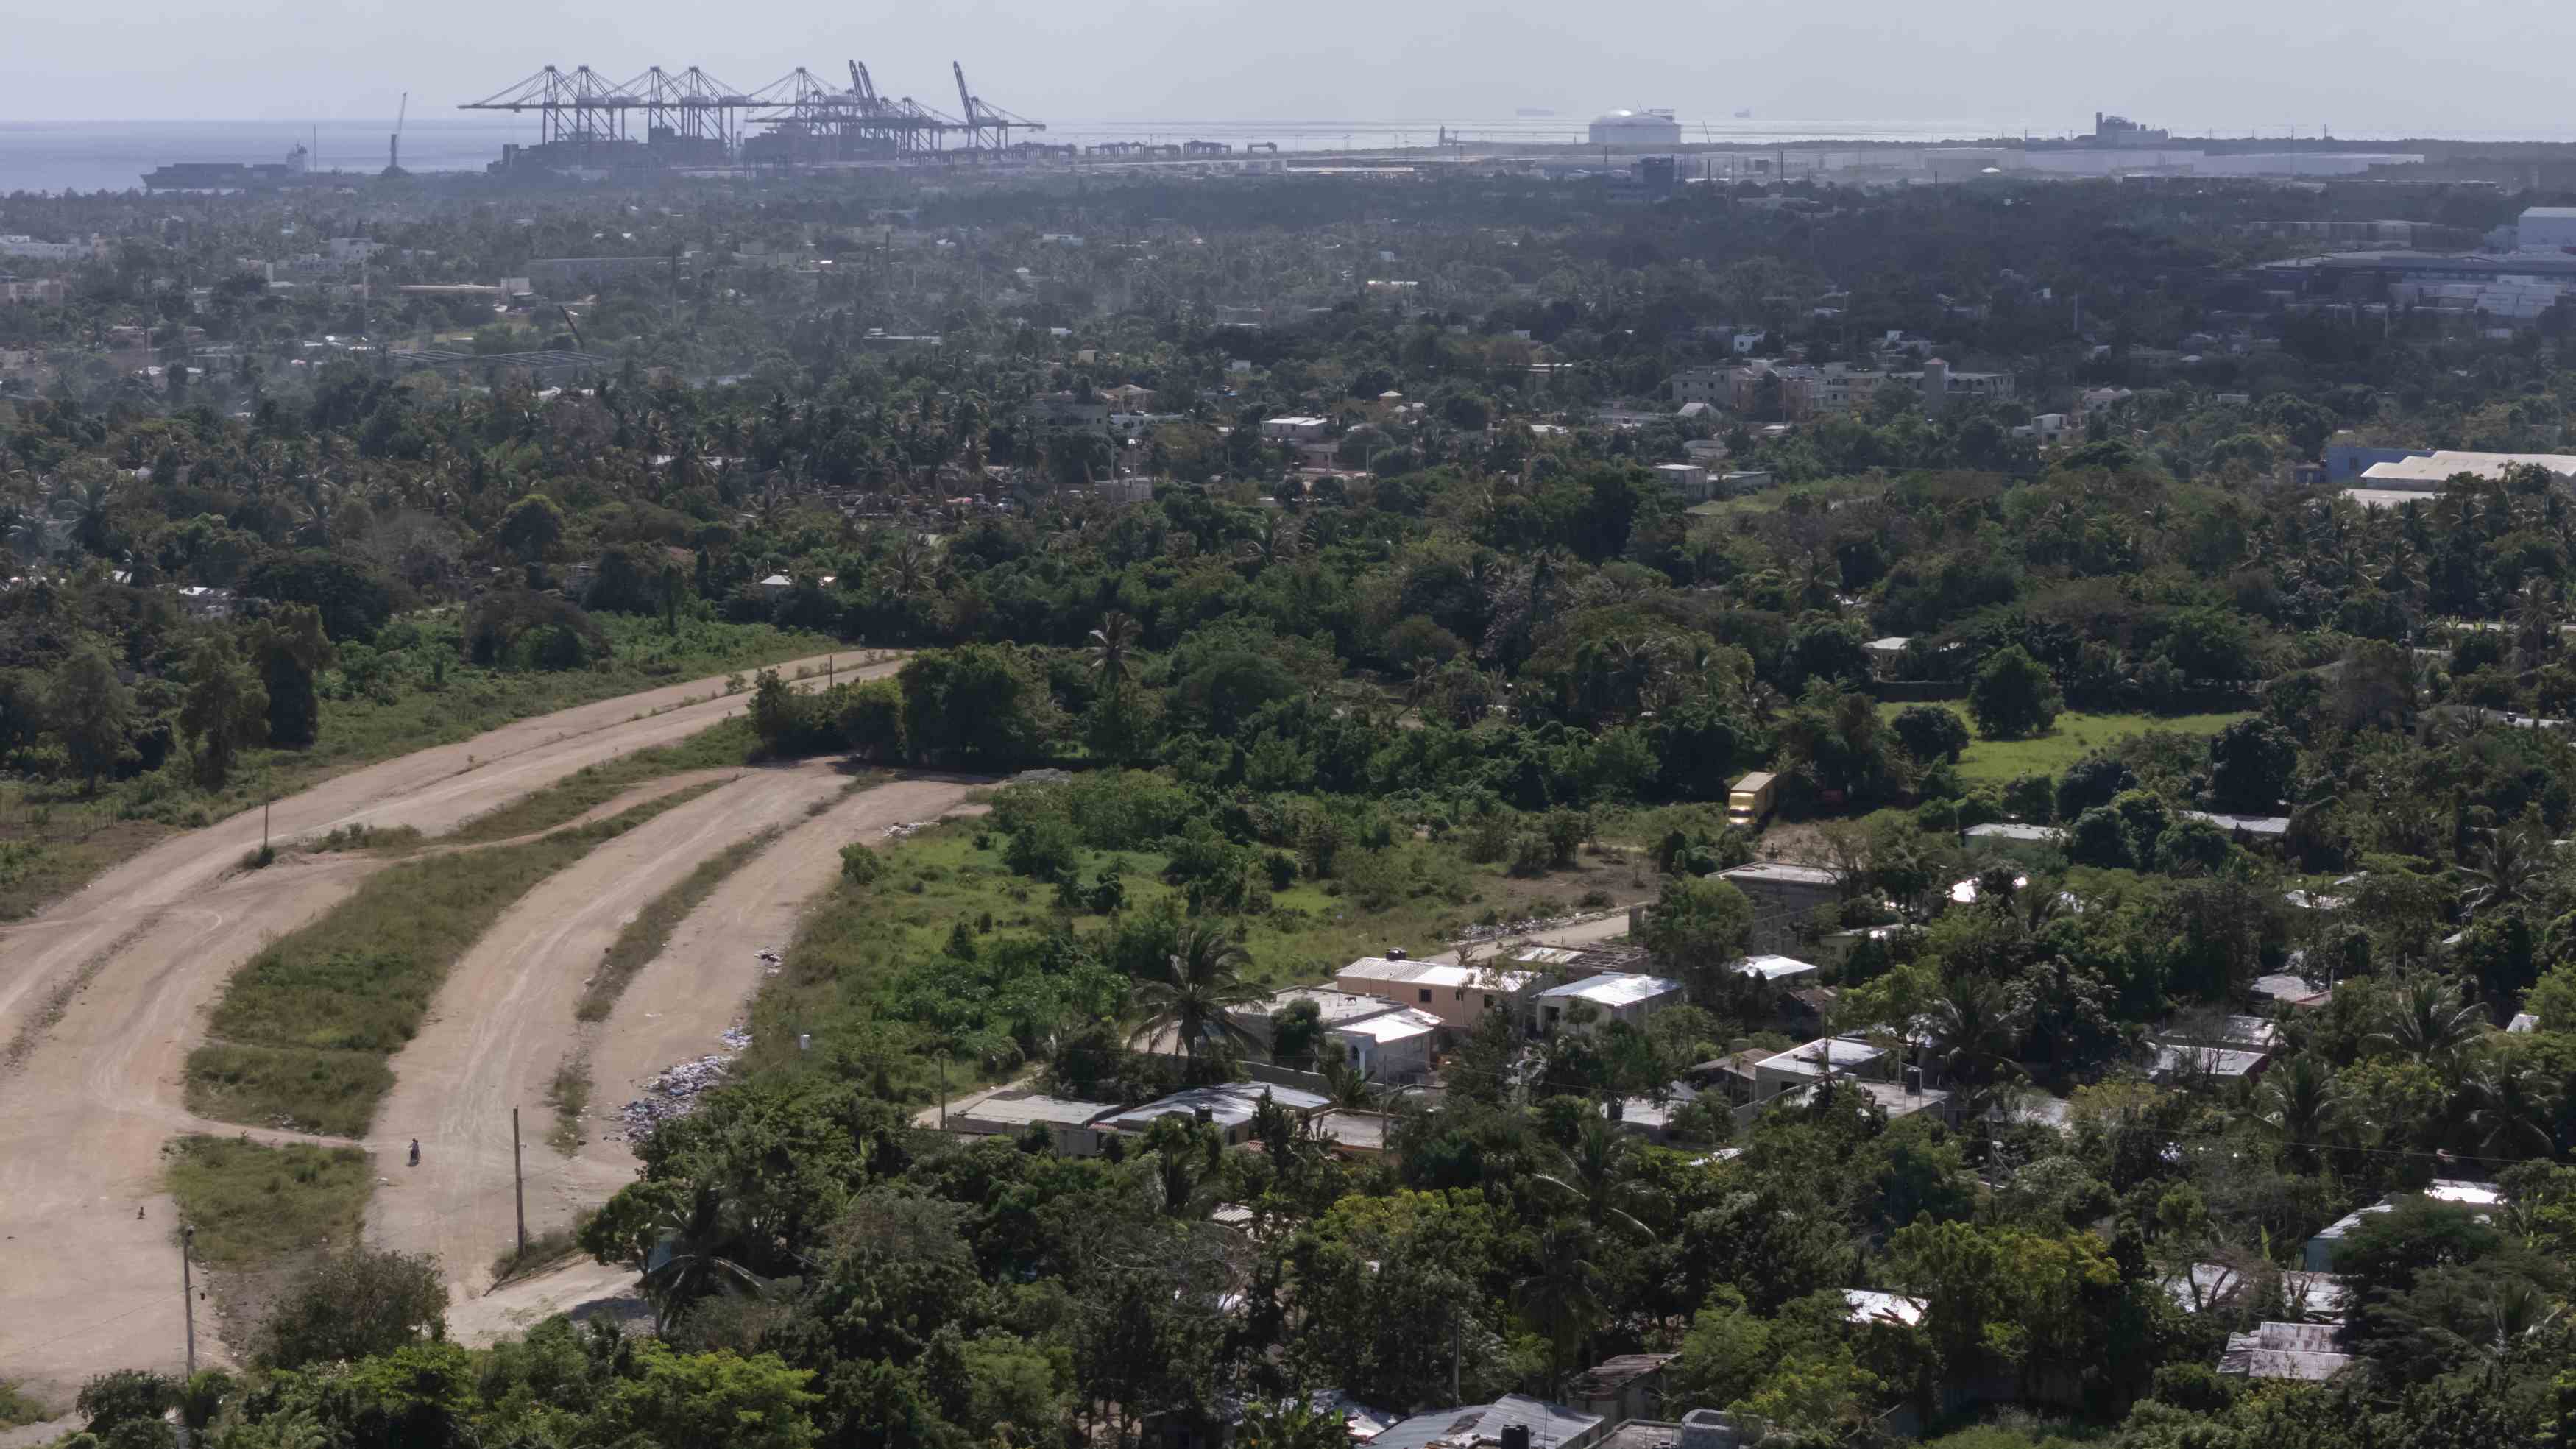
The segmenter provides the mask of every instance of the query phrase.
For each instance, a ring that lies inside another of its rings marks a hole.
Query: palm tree
[[[1517,1284],[1520,1311],[1549,1338],[1552,1378],[1560,1376],[1603,1313],[1604,1276],[1592,1257],[1598,1240],[1587,1224],[1566,1220],[1544,1230],[1538,1246],[1539,1269]]]
[[[2494,1157],[2548,1157],[2556,1148],[2553,1126],[2558,1118],[2559,1099],[2546,1075],[2534,1068],[2515,1069],[2503,1063],[2491,1063],[2470,1074],[2461,1086],[2461,1099],[2468,1107],[2464,1120],[2480,1153]]]
[[[1989,1084],[2013,1071],[2014,1054],[2025,1009],[2002,984],[1987,977],[1963,974],[1946,977],[1940,991],[1919,1023],[1930,1040],[1924,1060],[1936,1067],[1944,1081],[1974,1086]]]
[[[2479,1035],[2485,1024],[2477,1004],[2465,1001],[2456,987],[2429,975],[2417,974],[2397,985],[2381,1028],[2369,1038],[2415,1060],[2444,1064]]]
[[[720,1193],[713,1187],[703,1186],[684,1197],[675,1194],[662,1208],[659,1226],[666,1257],[643,1273],[643,1290],[654,1311],[657,1333],[665,1331],[680,1311],[698,1299],[719,1293],[731,1296],[758,1295],[764,1285],[759,1276],[719,1251],[733,1235],[731,1217]]]
[[[2458,869],[2471,883],[2464,900],[2472,915],[2492,907],[2508,906],[2527,899],[2546,867],[2551,848],[2545,831],[2527,817],[2507,826],[2481,831],[2483,839],[2476,864],[2463,863]]]
[[[2515,647],[2526,667],[2535,667],[2546,658],[2556,640],[2557,605],[2547,580],[2536,574],[2528,577],[2508,602],[2505,615],[2512,627]]]
[[[1636,1139],[1598,1117],[1586,1121],[1571,1147],[1556,1150],[1549,1170],[1532,1174],[1532,1180],[1570,1205],[1579,1205],[1591,1225],[1614,1227],[1638,1239],[1651,1240],[1656,1234],[1638,1214],[1656,1211],[1663,1203],[1662,1195],[1646,1184],[1635,1179]]]
[[[936,581],[936,560],[931,550],[917,539],[906,536],[889,555],[880,568],[882,583],[890,592],[903,597],[916,597],[931,591]]]
[[[2267,1074],[2257,1099],[2256,1116],[2277,1141],[2297,1159],[2308,1160],[2316,1147],[2331,1142],[2341,1130],[2343,1107],[2342,1093],[2331,1068],[2313,1053],[2300,1053]]]
[[[1137,983],[1134,996],[1146,1015],[1131,1039],[1136,1045],[1156,1039],[1167,1030],[1176,1033],[1182,1054],[1194,1063],[1204,1042],[1218,1039],[1238,1046],[1255,1044],[1252,1033],[1229,1017],[1228,1009],[1267,999],[1267,989],[1240,978],[1239,970],[1251,960],[1238,935],[1198,921],[1181,924],[1159,974]]]
[[[1103,617],[1101,625],[1090,632],[1090,669],[1115,693],[1133,678],[1130,658],[1139,630],[1134,618],[1121,612],[1111,612]]]

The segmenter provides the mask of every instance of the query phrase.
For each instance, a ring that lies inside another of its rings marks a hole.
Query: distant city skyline
[[[1766,6],[1729,14],[1671,0],[1651,0],[1607,14],[1508,0],[1470,12],[1317,0],[1288,15],[1241,6],[971,0],[854,20],[843,8],[778,3],[725,9],[642,0],[609,10],[553,11],[471,0],[430,7],[275,0],[222,10],[171,0],[13,16],[12,44],[0,59],[0,120],[388,120],[406,90],[416,118],[444,116],[547,65],[591,65],[619,80],[650,65],[697,66],[748,90],[803,64],[831,80],[853,56],[868,63],[883,90],[953,109],[952,58],[987,100],[1038,119],[1420,120],[1508,118],[1541,107],[1571,122],[1617,107],[1672,107],[1688,127],[1725,125],[1750,108],[1757,126],[2058,134],[2086,129],[2099,109],[2191,134],[2496,136],[2576,140],[2558,62],[2576,36],[2576,9],[2553,0],[2469,0],[2432,16],[2367,0],[2187,0],[2124,11],[2002,0],[1966,12],[1900,0],[1851,0],[1831,11]]]

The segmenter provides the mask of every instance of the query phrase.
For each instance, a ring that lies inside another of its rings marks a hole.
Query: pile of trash
[[[616,1112],[616,1127],[602,1134],[606,1141],[641,1141],[663,1123],[686,1115],[695,1109],[699,1097],[724,1081],[734,1057],[751,1044],[751,1034],[743,1027],[728,1027],[720,1036],[726,1051],[667,1067],[645,1084],[643,1095],[631,1100]]]
[[[885,827],[884,835],[891,839],[902,839],[929,828],[938,822],[934,820],[901,822]]]

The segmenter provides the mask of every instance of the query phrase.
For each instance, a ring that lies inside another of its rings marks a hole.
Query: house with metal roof
[[[1267,1099],[1299,1118],[1309,1118],[1329,1108],[1331,1100],[1319,1094],[1275,1084],[1236,1082],[1188,1089],[1131,1109],[1112,1109],[1094,1124],[1104,1132],[1142,1133],[1164,1116],[1187,1116],[1214,1124],[1228,1145],[1237,1145],[1251,1138],[1252,1126],[1262,1101]]]
[[[1646,974],[1604,972],[1541,991],[1533,998],[1538,1024],[1549,1030],[1589,1030],[1615,1020],[1639,1028],[1653,1012],[1683,1002],[1686,988],[1679,980]]]
[[[1520,1395],[1508,1395],[1489,1404],[1440,1409],[1413,1416],[1384,1430],[1369,1441],[1373,1449],[1498,1449],[1508,1443],[1528,1449],[1543,1445],[1556,1449],[1588,1449],[1612,1427],[1604,1417]]]
[[[1537,982],[1538,974],[1521,970],[1363,956],[1336,973],[1334,986],[1341,991],[1379,997],[1403,1005],[1418,1007],[1439,1018],[1446,1027],[1462,1032],[1473,1031],[1484,1015]]]

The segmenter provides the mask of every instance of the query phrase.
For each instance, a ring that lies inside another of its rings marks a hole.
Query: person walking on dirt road
[[[417,1139],[411,1139],[409,1149],[409,1166],[418,1167],[420,1159],[420,1146]]]

